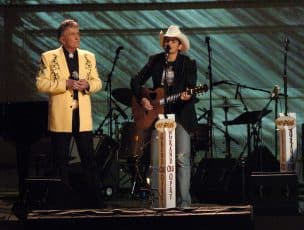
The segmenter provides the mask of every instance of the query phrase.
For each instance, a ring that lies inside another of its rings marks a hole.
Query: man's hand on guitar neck
[[[187,91],[183,92],[182,91],[181,98],[180,96],[181,100],[186,101],[191,99],[192,95],[187,93]]]
[[[141,104],[144,109],[148,111],[153,110],[153,107],[150,102],[147,98],[143,97],[141,100]]]

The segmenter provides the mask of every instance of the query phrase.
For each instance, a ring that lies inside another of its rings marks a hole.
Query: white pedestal
[[[176,125],[175,118],[174,114],[169,114],[166,120],[163,115],[159,115],[159,120],[155,123],[155,127],[158,133],[158,154],[159,158],[158,163],[159,170],[158,181],[159,181],[158,186],[158,197],[159,195],[158,203],[159,201],[158,208],[176,208],[176,176],[175,153],[175,131]]]

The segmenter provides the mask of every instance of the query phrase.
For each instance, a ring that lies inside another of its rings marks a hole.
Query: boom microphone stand
[[[283,75],[284,93],[285,106],[285,110],[284,114],[286,117],[288,112],[287,99],[288,95],[287,94],[287,56],[289,41],[287,37],[286,37],[284,41],[284,58]],[[275,96],[275,121],[278,117],[278,106],[279,94],[276,93]],[[275,157],[279,156],[278,155],[278,138],[277,134],[276,125],[275,126],[275,134],[274,132],[275,138]],[[278,91],[279,89],[280,88],[275,89]],[[277,87],[279,86],[274,86]]]
[[[109,123],[110,127],[109,128],[109,135],[112,139],[113,133],[112,124],[113,120],[112,115],[113,110],[112,107],[112,85],[111,81],[112,75],[113,72],[117,61],[119,57],[119,55],[120,51],[124,48],[121,46],[119,46],[116,50],[116,54],[114,59],[112,69],[108,76],[107,83],[105,89],[106,92],[108,90],[109,93],[108,94],[107,101],[109,113],[108,116],[110,120]]]
[[[111,71],[108,76],[106,85],[105,90],[108,91],[107,98],[108,112],[102,123],[100,125],[96,133],[100,133],[101,128],[107,119],[109,119],[109,135],[112,140],[113,138],[113,130],[112,126],[113,120],[113,114],[114,108],[112,108],[112,102],[116,106],[116,110],[123,116],[124,116],[122,109],[118,107],[118,106],[112,98],[112,81],[111,83],[112,74],[114,70],[116,63],[119,57],[119,55],[120,51],[124,48],[120,45],[116,50],[116,54],[114,59],[113,64]],[[111,146],[107,146],[109,152],[107,152],[108,155],[106,159],[101,159],[104,161],[103,166],[103,167],[100,173],[100,175],[102,179],[106,170],[106,166],[109,164],[108,162],[115,159],[115,163],[113,167],[115,167],[114,172],[115,170],[115,175],[113,175],[114,181],[114,183],[113,188],[109,187],[104,189],[108,190],[109,188],[109,193],[111,193],[110,197],[111,196],[113,191],[112,191],[114,188],[114,191],[118,191],[119,187],[119,176],[120,168],[118,164],[119,157],[118,154],[118,147],[113,145],[113,146],[109,145]],[[101,146],[101,141],[102,143],[103,139],[100,139],[100,141],[97,146]],[[115,115],[115,119],[117,119],[117,116]],[[115,143],[114,140],[113,143]],[[97,148],[100,149],[100,147]]]
[[[209,142],[208,143],[208,152],[209,156],[207,157],[212,158],[213,156],[213,132],[212,128],[213,120],[212,98],[213,84],[212,75],[211,56],[210,37],[207,36],[205,39],[205,44],[207,45],[208,55],[208,69],[209,87],[209,107],[208,120],[208,138]]]

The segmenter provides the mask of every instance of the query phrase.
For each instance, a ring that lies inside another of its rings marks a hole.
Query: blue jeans
[[[176,197],[177,207],[189,207],[191,204],[190,186],[191,168],[190,157],[191,151],[190,136],[184,128],[178,123],[175,131],[176,153]],[[158,187],[158,147],[157,130],[153,130],[151,140],[151,161],[150,165],[151,173],[151,187],[154,197],[154,202],[153,206],[157,208],[158,202],[158,193],[157,195]]]

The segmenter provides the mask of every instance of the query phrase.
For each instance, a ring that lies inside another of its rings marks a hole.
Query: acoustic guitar
[[[151,127],[151,126],[157,118],[159,114],[163,114],[164,112],[164,106],[165,102],[164,93],[164,89],[162,88],[158,88],[154,90],[143,88],[143,96],[149,99],[153,107],[153,110],[147,111],[143,108],[141,104],[137,102],[137,101],[134,95],[132,98],[132,112],[135,123],[137,128],[142,129],[146,129]],[[192,89],[188,89],[185,91],[188,95],[192,95],[208,91],[208,87],[205,83],[205,85],[196,86],[196,87]],[[179,99],[183,92],[175,94],[166,97],[166,103],[174,103]]]

